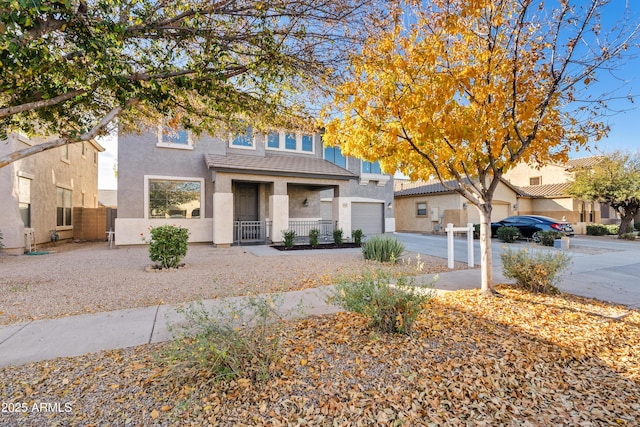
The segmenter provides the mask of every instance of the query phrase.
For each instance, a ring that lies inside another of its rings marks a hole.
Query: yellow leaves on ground
[[[157,352],[144,347],[44,362],[27,366],[0,369],[0,401],[29,402],[58,398],[73,402],[73,413],[13,415],[2,418],[12,425],[47,425],[54,423],[69,425],[124,425],[138,423],[144,425],[433,425],[454,426],[477,425],[640,425],[640,312],[566,295],[545,296],[499,286],[503,298],[485,298],[476,290],[447,293],[428,303],[425,313],[416,321],[413,337],[384,335],[370,331],[364,317],[349,313],[303,319],[285,324],[281,341],[281,359],[273,367],[273,378],[261,384],[247,378],[213,383],[203,371],[187,385],[175,385],[167,366],[157,366]]]

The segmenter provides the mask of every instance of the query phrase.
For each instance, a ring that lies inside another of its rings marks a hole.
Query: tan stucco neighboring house
[[[0,199],[2,206],[0,213],[0,230],[3,235],[4,253],[21,254],[31,246],[51,242],[54,232],[60,240],[74,238],[73,209],[79,207],[98,208],[98,153],[105,149],[94,141],[70,144],[54,149],[45,151],[16,161],[0,169]],[[6,141],[0,141],[0,154],[8,154],[45,141],[41,138],[29,137],[20,134],[11,133]]]
[[[596,202],[575,199],[569,195],[568,190],[576,169],[595,165],[601,160],[603,156],[590,156],[585,158],[570,159],[564,164],[552,164],[539,167],[521,163],[504,175],[505,179],[522,191],[523,199],[519,207],[520,214],[533,214],[549,216],[560,219],[564,218],[574,224],[577,233],[583,233],[587,223],[612,224],[619,222],[615,211],[610,206]]]
[[[424,183],[409,183],[400,181],[396,188],[405,188],[395,192],[396,226],[397,231],[414,232],[442,232],[448,223],[461,226],[471,223],[480,223],[480,217],[478,209],[456,192],[449,190],[437,181],[431,181]],[[500,182],[496,189],[493,202],[492,221],[496,221],[517,213],[518,204],[520,195],[517,189],[505,182]],[[447,184],[453,187],[457,187],[457,182],[452,181]]]
[[[600,161],[600,155],[570,160],[565,164],[553,164],[537,167],[521,163],[505,174],[503,182],[497,187],[493,202],[492,221],[497,221],[511,215],[542,215],[569,221],[573,224],[576,233],[583,234],[588,223],[600,223],[604,224],[617,223],[618,219],[614,210],[605,204],[575,199],[568,194],[569,185],[577,168],[592,166]],[[476,208],[455,192],[446,190],[438,181],[422,182],[412,182],[402,179],[395,179],[396,227],[398,231],[432,232],[442,231],[448,222],[461,227],[468,223],[479,223],[479,214]]]

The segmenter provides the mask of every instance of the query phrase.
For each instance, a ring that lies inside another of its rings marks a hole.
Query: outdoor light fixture
[[[389,202],[387,206],[388,209],[391,209],[393,206],[391,202]]]
[[[308,199],[306,197],[303,202],[303,206],[306,207],[310,206],[309,205]]]
[[[462,207],[465,211],[467,209],[468,205],[465,201],[462,205]]]

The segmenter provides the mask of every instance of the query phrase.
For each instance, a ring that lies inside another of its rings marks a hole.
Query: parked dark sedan
[[[536,234],[539,231],[546,231],[553,230],[561,232],[568,236],[574,236],[574,231],[570,223],[545,216],[533,215],[522,215],[518,216],[512,216],[496,222],[491,222],[491,236],[496,237],[498,228],[505,226],[515,227],[519,230],[522,237],[531,238],[537,241]]]

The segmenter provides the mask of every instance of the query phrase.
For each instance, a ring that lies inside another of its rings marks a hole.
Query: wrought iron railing
[[[262,221],[234,221],[234,243],[240,244],[253,243],[265,243],[269,237],[270,239],[270,222]]]
[[[332,238],[332,235],[336,225],[336,222],[332,220],[289,220],[289,229],[295,231],[297,237],[304,237],[309,235],[310,230],[314,229],[318,229],[320,232],[320,237],[323,238],[328,239]]]

